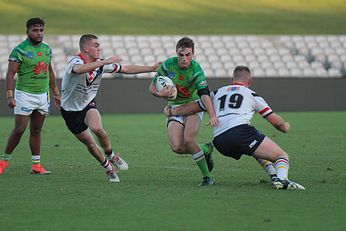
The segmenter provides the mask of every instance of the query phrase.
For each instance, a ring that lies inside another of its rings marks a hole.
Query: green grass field
[[[0,176],[0,230],[119,230],[346,230],[346,175],[345,166],[346,132],[344,124],[346,112],[323,112],[293,113],[280,113],[287,120],[291,122],[293,128],[291,133],[283,134],[275,130],[261,118],[255,117],[253,124],[281,145],[291,156],[290,178],[304,185],[307,191],[277,191],[271,188],[269,181],[260,167],[252,158],[244,156],[239,162],[214,152],[216,185],[212,187],[202,188],[197,186],[201,178],[199,171],[189,156],[177,156],[170,151],[167,141],[164,115],[103,115],[105,127],[114,145],[131,166],[128,171],[119,173],[121,183],[108,183],[102,169],[80,143],[69,133],[60,117],[48,117],[42,135],[42,156],[44,165],[53,172],[51,176],[33,176],[29,174],[31,161],[28,146],[27,132],[16,150],[5,173]],[[13,124],[13,118],[1,117],[0,147],[3,148]],[[198,139],[201,143],[211,139],[211,129],[202,124]]]
[[[25,22],[29,17],[38,16],[45,18],[47,23],[47,34],[82,34],[86,33],[107,34],[236,34],[346,34],[346,0],[308,0],[304,1],[298,0],[283,1],[273,0],[248,0],[244,1],[236,0],[218,0],[210,1],[188,0],[98,0],[97,2],[89,0],[52,0],[48,1],[44,0],[27,1],[23,0],[0,0],[0,34],[23,34],[25,30]]]
[[[261,118],[255,117],[254,124],[283,147],[291,155],[290,178],[307,187],[306,191],[277,191],[272,189],[268,179],[258,164],[251,157],[243,157],[239,162],[214,152],[216,186],[203,188],[197,186],[201,179],[199,171],[189,156],[177,156],[170,151],[167,141],[164,115],[103,115],[104,124],[114,146],[130,164],[130,170],[118,173],[122,183],[112,184],[107,181],[103,170],[80,143],[69,133],[60,117],[48,117],[42,135],[42,160],[45,167],[53,172],[51,176],[33,176],[29,174],[31,162],[27,132],[15,151],[9,166],[0,178],[0,231],[46,230],[50,231],[61,230],[263,230],[346,230],[346,154],[346,132],[345,125],[346,112],[325,112],[293,113],[280,113],[286,119],[292,123],[292,133],[283,134],[275,130]],[[217,0],[211,1],[187,0],[100,0],[96,1],[86,0],[38,0],[34,1],[14,0],[0,0],[0,34],[25,34],[25,21],[30,17],[42,17],[47,21],[46,35],[77,34],[91,33],[100,34],[181,34],[185,35],[214,34],[346,34],[346,0],[292,0],[288,1],[268,0]],[[0,152],[4,149],[8,135],[13,126],[13,118],[0,117]],[[201,143],[211,140],[211,129],[202,124],[198,139]]]

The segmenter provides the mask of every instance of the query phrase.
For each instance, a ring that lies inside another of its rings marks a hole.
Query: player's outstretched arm
[[[117,63],[123,60],[121,58],[117,56],[113,56],[106,59],[88,63],[84,64],[75,65],[73,68],[73,73],[77,74],[81,74],[89,72],[94,70],[95,69],[108,64]]]
[[[164,110],[164,112],[167,117],[174,116],[180,116],[178,115],[186,116],[190,115],[195,114],[202,111],[201,107],[199,106],[197,102],[188,102],[183,105],[173,108],[169,106],[166,106]]]
[[[146,72],[155,72],[157,71],[159,66],[162,63],[157,63],[152,66],[146,66],[130,65],[122,66],[120,73],[121,72],[127,74],[148,73]]]
[[[278,130],[282,132],[286,133],[290,130],[291,126],[289,123],[284,121],[282,117],[281,117],[275,113],[273,113],[264,118],[270,123]]]

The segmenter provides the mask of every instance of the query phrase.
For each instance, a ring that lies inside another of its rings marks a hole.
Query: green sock
[[[8,161],[11,159],[11,155],[9,154],[3,153],[2,158],[3,160]]]
[[[212,178],[213,178],[212,174],[209,172],[207,164],[202,150],[201,151],[197,153],[192,155],[192,157],[197,164],[197,165],[202,173],[202,174],[205,178],[205,176]]]
[[[203,154],[208,154],[209,152],[209,150],[206,144],[198,144],[198,145],[203,152]]]

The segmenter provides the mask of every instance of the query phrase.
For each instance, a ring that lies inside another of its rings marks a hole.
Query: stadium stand
[[[192,37],[196,44],[195,58],[201,63],[207,77],[228,77],[236,65],[248,65],[252,69],[254,77],[320,77],[324,78],[333,77],[346,77],[346,35],[337,36],[333,35],[301,36],[297,35],[291,36],[284,35],[280,36],[269,36],[239,35],[211,36],[201,35]],[[123,64],[136,64],[151,65],[157,61],[161,61],[175,54],[175,43],[182,36],[163,36],[153,35],[149,36],[137,35],[126,35],[122,36],[114,35],[99,35],[103,57],[117,55],[123,58]],[[78,53],[79,35],[60,35],[58,36],[46,36],[45,41],[53,48],[53,66],[56,72],[57,78],[62,78],[66,64],[69,57]],[[7,59],[11,49],[26,37],[21,35],[0,35],[0,78],[5,78],[7,66]],[[154,73],[129,76],[136,78],[150,78]],[[117,74],[108,74],[107,77],[122,77]]]

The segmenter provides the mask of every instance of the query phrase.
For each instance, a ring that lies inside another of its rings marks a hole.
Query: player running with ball
[[[204,73],[200,65],[193,59],[194,51],[194,43],[189,37],[184,37],[177,42],[176,51],[177,57],[170,58],[160,65],[157,76],[166,76],[172,79],[178,92],[176,99],[169,100],[169,105],[175,107],[201,98],[210,117],[210,124],[214,126],[218,123],[209,95],[209,90]],[[197,164],[203,176],[200,186],[206,186],[215,184],[214,176],[208,171],[212,169],[212,160],[211,158],[212,146],[207,144],[198,145],[195,140],[203,114],[201,112],[187,116],[170,116],[167,121],[169,142],[172,151],[178,154],[192,154],[192,158]],[[152,79],[153,80],[150,86],[150,91],[154,96],[169,99],[174,96],[174,87],[169,86],[158,92],[155,86],[158,77]],[[209,164],[207,166],[207,160]]]

